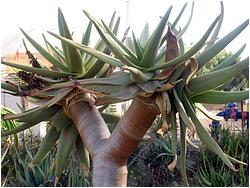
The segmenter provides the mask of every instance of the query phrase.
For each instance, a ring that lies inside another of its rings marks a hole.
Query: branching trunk
[[[79,102],[71,106],[70,110],[70,114],[73,121],[82,139],[84,144],[89,152],[92,158],[93,159],[99,152],[99,146],[106,140],[110,137],[110,132],[99,112],[95,106],[91,106],[88,102]]]
[[[117,163],[122,162],[126,160],[132,153],[146,132],[152,124],[155,118],[157,113],[156,106],[152,104],[148,103],[143,100],[139,98],[135,98],[127,111],[116,127],[108,140],[109,144],[108,152],[111,156],[115,156]]]
[[[127,185],[127,173],[128,175],[127,169],[127,165],[126,161],[123,163],[115,163],[114,160],[115,156],[111,156],[103,151],[106,149],[103,149],[97,157],[93,159],[93,176],[92,178],[93,186],[102,187],[126,187]]]
[[[92,181],[94,186],[127,186],[127,160],[138,144],[156,117],[157,111],[155,106],[140,98],[135,98],[128,110],[121,119],[111,135],[104,121],[95,106],[91,106],[88,102],[80,102],[73,105],[70,109],[70,113],[84,143],[90,153],[93,163],[93,174]]]

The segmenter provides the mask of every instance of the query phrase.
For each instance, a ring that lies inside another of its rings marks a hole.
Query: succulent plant
[[[172,127],[172,137],[173,143],[177,143],[177,126],[176,117],[177,111],[180,119],[181,137],[181,153],[182,175],[186,185],[188,185],[185,170],[186,141],[190,142],[187,136],[187,128],[193,133],[196,131],[200,139],[209,149],[217,154],[230,169],[236,170],[230,161],[242,163],[225,154],[203,126],[196,115],[196,108],[212,119],[218,119],[207,112],[201,103],[218,104],[248,99],[249,90],[224,92],[217,89],[236,75],[248,68],[248,57],[239,63],[234,64],[232,59],[237,58],[240,52],[234,54],[213,71],[206,74],[200,74],[204,65],[223,49],[248,26],[248,19],[218,41],[217,37],[223,21],[224,8],[221,2],[221,13],[213,22],[198,42],[185,52],[182,36],[188,27],[192,18],[194,3],[192,7],[189,20],[181,30],[177,31],[176,27],[187,4],[184,5],[181,11],[172,24],[168,21],[172,8],[170,7],[160,21],[153,33],[149,35],[148,24],[146,24],[139,39],[132,33],[132,38],[126,38],[125,42],[117,38],[116,34],[119,26],[120,18],[117,19],[114,26],[115,14],[112,18],[108,27],[103,20],[98,21],[86,11],[83,11],[90,21],[81,43],[75,42],[72,38],[61,10],[58,11],[59,34],[48,32],[53,36],[61,40],[62,50],[54,47],[45,39],[48,50],[45,49],[21,29],[25,37],[53,66],[53,70],[45,67],[38,68],[1,61],[5,65],[17,68],[28,73],[45,84],[38,88],[27,88],[31,84],[14,82],[10,80],[2,82],[2,88],[20,96],[27,96],[31,101],[41,104],[37,107],[26,111],[20,114],[8,114],[4,118],[23,122],[20,126],[10,131],[1,133],[5,136],[25,130],[42,121],[49,121],[51,126],[41,145],[39,150],[33,161],[33,165],[38,164],[58,140],[57,163],[56,175],[58,179],[62,173],[65,163],[72,148],[76,142],[81,154],[82,163],[86,170],[89,165],[88,151],[94,163],[93,186],[125,186],[127,170],[126,163],[127,159],[158,114],[161,114]],[[125,101],[133,99],[131,106],[124,116],[119,120],[116,127],[112,133],[108,131],[107,127],[100,114],[107,120],[111,117],[102,113],[103,108],[110,104]],[[93,23],[101,38],[94,48],[88,46]],[[173,147],[173,154],[177,155],[176,151]],[[164,36],[166,25],[169,26]],[[176,163],[176,156],[171,167]],[[102,106],[99,110],[94,106]],[[81,139],[76,138],[80,135]]]
[[[71,46],[66,43],[62,42],[62,50],[57,48],[47,41],[45,35],[43,35],[47,50],[45,49],[21,29],[22,32],[29,42],[52,64],[52,68],[38,66],[34,66],[37,62],[33,55],[28,49],[25,43],[26,53],[29,58],[32,67],[23,65],[10,63],[3,60],[2,63],[20,69],[16,74],[10,74],[7,81],[2,81],[1,85],[3,89],[9,91],[14,95],[27,97],[31,102],[39,105],[39,106],[19,114],[10,113],[3,118],[7,120],[13,119],[22,124],[8,131],[3,132],[1,136],[5,136],[20,132],[33,126],[42,121],[48,121],[51,126],[43,140],[37,153],[32,161],[32,165],[38,165],[45,157],[58,140],[57,165],[56,174],[58,179],[62,173],[73,146],[75,145],[79,154],[79,158],[82,163],[84,171],[87,175],[89,166],[89,154],[81,141],[78,137],[78,133],[72,122],[64,112],[61,102],[74,88],[69,85],[69,88],[62,86],[55,90],[45,89],[59,83],[77,83],[79,79],[87,79],[87,82],[95,82],[94,78],[99,72],[99,77],[105,75],[109,67],[103,62]],[[58,14],[59,29],[61,36],[73,39],[68,28],[60,8]],[[82,45],[87,45],[90,40],[90,36],[92,28],[92,24],[90,21],[81,41]],[[109,27],[113,29],[113,33],[117,33],[120,21],[119,16],[115,21],[115,12],[110,21]],[[96,50],[109,54],[110,53],[104,41],[100,39],[95,46]],[[116,116],[110,114],[102,113],[104,119],[114,122],[114,118],[118,120]],[[35,96],[32,92],[38,92]]]

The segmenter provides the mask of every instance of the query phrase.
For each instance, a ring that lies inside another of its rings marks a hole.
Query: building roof
[[[30,65],[28,57],[26,54],[27,53],[20,53],[17,51],[16,53],[12,53],[7,55],[3,57],[2,57],[5,61],[19,64],[26,65]],[[48,67],[51,67],[52,65],[49,61],[44,58],[40,53],[32,53],[37,59],[39,63]],[[12,70],[11,68],[7,66],[6,70],[8,73],[13,71],[10,70]]]

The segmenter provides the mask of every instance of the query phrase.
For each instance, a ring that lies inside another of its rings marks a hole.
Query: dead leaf
[[[175,157],[173,161],[173,162],[168,165],[168,169],[171,171],[174,171],[175,168],[177,163],[177,155],[175,155]]]
[[[178,42],[177,38],[173,33],[170,26],[169,25],[166,37],[167,45],[165,61],[166,62],[170,61],[174,59],[179,56],[179,49]]]
[[[163,137],[168,128],[168,125],[165,119],[166,118],[164,118],[161,128],[157,130],[159,131],[155,132]]]

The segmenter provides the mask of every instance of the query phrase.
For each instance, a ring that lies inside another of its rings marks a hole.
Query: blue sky
[[[149,21],[151,32],[160,20],[159,16],[163,15],[170,5],[173,5],[170,21],[174,19],[181,9],[185,2],[189,2],[182,19],[179,24],[183,26],[189,15],[192,2],[191,0],[116,0],[34,0],[7,0],[1,2],[1,38],[2,48],[1,53],[4,54],[14,52],[18,49],[22,52],[22,36],[19,27],[23,28],[26,31],[33,37],[39,41],[42,41],[41,33],[46,33],[47,30],[57,32],[57,8],[61,7],[69,26],[75,33],[75,37],[79,38],[86,27],[88,22],[82,11],[84,9],[91,13],[95,17],[104,19],[107,23],[113,12],[117,10],[117,15],[121,16],[121,28],[119,34],[121,38],[127,24],[130,25],[135,34],[139,35],[145,23]],[[220,0],[196,0],[193,19],[189,28],[183,38],[187,44],[198,41],[201,36],[211,23],[220,11]],[[221,31],[218,37],[222,37],[244,21],[249,18],[249,6],[246,0],[224,0],[225,15]],[[244,44],[249,42],[249,29],[247,28],[238,38],[229,45],[227,49],[234,52]],[[244,51],[243,56],[247,56],[249,47]],[[128,18],[127,15],[127,4],[128,6]]]

